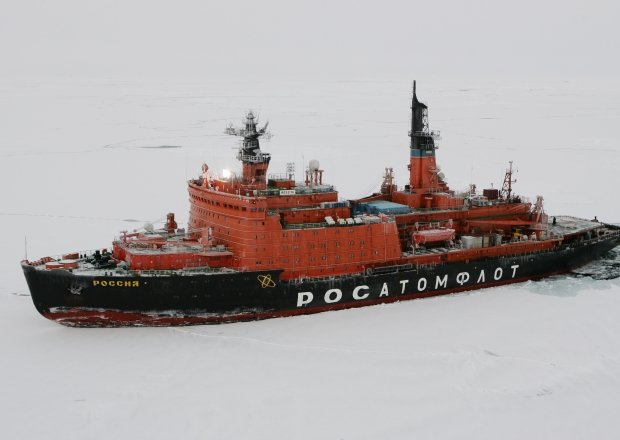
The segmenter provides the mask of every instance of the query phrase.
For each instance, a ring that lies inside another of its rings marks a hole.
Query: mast
[[[410,174],[410,188],[412,192],[419,190],[425,191],[438,188],[439,184],[437,176],[438,172],[435,159],[435,140],[439,138],[439,133],[431,131],[429,127],[428,116],[428,107],[418,100],[416,92],[416,82],[414,79],[413,88],[411,110],[411,130],[409,131],[410,143],[410,162],[409,166]]]
[[[512,187],[512,183],[516,183],[516,179],[512,180],[513,171],[512,167],[513,163],[513,161],[509,161],[509,169],[506,170],[506,172],[502,189],[502,194],[505,195],[506,199],[509,200],[511,199]]]
[[[255,186],[259,189],[264,189],[266,186],[266,179],[267,171],[271,157],[269,153],[263,153],[260,148],[259,137],[265,134],[269,122],[261,129],[257,129],[257,121],[252,111],[249,111],[246,115],[243,128],[234,133],[244,137],[236,158],[242,162],[243,172],[243,184]]]
[[[417,99],[416,90],[416,82],[414,79],[413,84],[413,89],[411,109],[412,110],[411,119],[411,130],[409,134],[411,141],[411,149],[423,147],[425,149],[434,149],[434,141],[430,134],[428,120],[428,106],[422,103]]]

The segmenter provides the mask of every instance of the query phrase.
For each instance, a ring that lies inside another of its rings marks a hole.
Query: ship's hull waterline
[[[566,273],[599,257],[620,244],[620,236],[615,236],[553,251],[476,261],[417,267],[409,265],[387,267],[379,270],[345,276],[320,279],[300,279],[284,281],[280,279],[281,271],[229,272],[191,275],[95,276],[76,275],[66,270],[41,271],[27,264],[22,265],[36,309],[45,317],[65,325],[83,327],[150,326],[192,325],[254,320],[306,314],[408,300],[538,279],[555,274]]]

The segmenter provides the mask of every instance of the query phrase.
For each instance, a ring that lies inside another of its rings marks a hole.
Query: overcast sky
[[[356,1],[212,0],[177,0],[173,1],[133,0],[88,1],[84,0],[0,0],[0,75],[216,75],[233,73],[244,75],[310,74],[360,76],[417,72],[428,74],[488,74],[572,76],[581,75],[619,75],[620,9],[618,1],[522,1],[479,0],[475,1],[395,0]]]

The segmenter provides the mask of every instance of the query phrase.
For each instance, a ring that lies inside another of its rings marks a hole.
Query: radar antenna
[[[258,117],[255,117],[251,111],[246,112],[246,117],[243,121],[244,126],[239,127],[235,127],[231,121],[225,128],[224,133],[229,135],[236,136],[240,136],[244,137],[248,133],[247,120],[250,115],[255,119],[255,125],[259,124]],[[256,130],[260,135],[267,139],[271,139],[273,134],[267,130],[270,121],[267,121],[265,125],[260,129]]]
[[[257,128],[258,122],[258,118],[252,111],[248,111],[243,121],[243,127],[234,127],[231,123],[227,126],[225,133],[232,135],[244,137],[238,149],[237,159],[243,163],[243,183],[246,185],[251,185],[255,188],[262,189],[266,188],[266,175],[271,157],[269,153],[262,152],[260,147],[259,138],[262,136],[271,137],[267,130],[269,123],[268,121],[261,129]]]

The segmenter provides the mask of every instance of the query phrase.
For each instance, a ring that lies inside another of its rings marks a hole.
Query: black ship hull
[[[312,313],[420,298],[538,279],[548,276],[568,272],[597,258],[620,244],[620,236],[609,237],[562,248],[552,251],[429,266],[404,265],[379,268],[362,273],[321,279],[281,280],[279,270],[247,272],[216,272],[205,274],[159,274],[121,275],[111,272],[105,276],[79,275],[63,269],[40,270],[24,262],[22,265],[35,307],[45,317],[65,325],[91,327],[192,325],[252,320]]]

